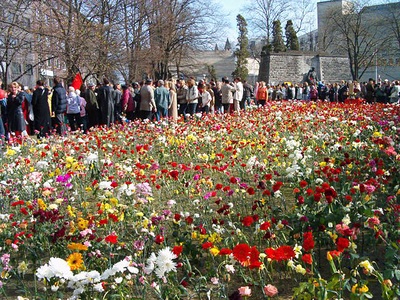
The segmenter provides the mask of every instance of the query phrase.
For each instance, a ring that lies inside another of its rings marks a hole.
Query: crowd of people
[[[399,101],[400,88],[399,81],[390,81],[376,82],[372,79],[365,83],[351,82],[345,82],[329,84],[322,82],[295,84],[288,82],[277,85],[268,85],[264,82],[259,82],[254,86],[237,76],[232,82],[228,77],[223,77],[221,82],[201,80],[197,83],[193,77],[186,80],[155,81],[149,79],[124,85],[112,84],[105,77],[101,85],[83,84],[78,90],[71,86],[66,90],[61,83],[60,79],[55,76],[53,88],[45,87],[44,82],[39,80],[33,92],[15,82],[9,85],[1,106],[0,135],[6,139],[12,136],[35,134],[40,138],[55,132],[63,136],[69,131],[74,132],[78,130],[86,132],[92,127],[102,125],[109,126],[114,123],[120,123],[137,119],[159,120],[165,117],[175,123],[180,117],[184,120],[196,114],[219,114],[239,112],[253,106],[263,106],[269,101],[285,100],[345,102],[348,98],[357,99],[361,98],[370,103],[376,102],[383,103],[395,103]]]

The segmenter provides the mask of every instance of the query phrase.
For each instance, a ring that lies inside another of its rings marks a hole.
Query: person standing
[[[195,85],[195,83],[194,79],[190,79],[188,82],[188,89],[186,97],[186,100],[188,104],[187,111],[190,115],[191,116],[193,116],[195,113],[198,102],[198,97],[199,97],[198,93],[198,89]]]
[[[234,111],[239,112],[240,110],[240,104],[243,98],[243,94],[244,90],[242,82],[240,77],[236,77],[234,81],[235,92],[233,96],[234,98]]]
[[[116,123],[120,123],[122,122],[121,115],[122,111],[122,107],[121,98],[122,98],[121,85],[119,84],[115,84],[113,87],[114,108],[114,122]]]
[[[80,115],[79,122],[78,124],[80,129],[83,130],[84,133],[87,133],[88,127],[87,115],[86,110],[87,103],[84,97],[81,96],[81,89],[80,91],[79,89],[75,91],[77,95],[80,99]]]
[[[223,78],[223,84],[221,88],[222,98],[222,102],[224,109],[224,113],[231,113],[233,110],[233,101],[234,103],[233,94],[236,89],[232,85],[231,86],[228,78]]]
[[[6,110],[7,108],[8,126],[8,131],[18,136],[23,135],[27,135],[26,128],[26,122],[23,113],[22,105],[24,100],[23,94],[21,93],[21,89],[20,85],[16,82],[12,82],[8,87],[9,93],[7,99],[7,103]]]
[[[187,108],[188,104],[186,99],[187,97],[188,88],[186,85],[184,80],[178,80],[176,85],[177,87],[177,100],[179,103],[179,108],[178,115],[183,115],[185,119],[186,117]]]
[[[397,103],[399,100],[400,88],[399,81],[395,81],[393,86],[391,90],[390,91],[391,93],[390,98],[390,103]]]
[[[134,119],[135,107],[135,102],[133,99],[133,97],[130,90],[128,86],[124,85],[122,85],[122,111],[126,114],[126,118],[131,121],[135,120]]]
[[[151,85],[152,83],[152,79],[147,79],[145,84],[140,90],[140,99],[141,97],[140,106],[140,115],[142,120],[148,119],[152,119],[151,118],[152,111],[157,113],[156,103],[155,105],[154,96],[154,91]]]
[[[372,78],[370,78],[368,83],[366,87],[367,94],[366,95],[366,99],[367,103],[371,103],[370,104],[374,102],[374,93],[375,91],[374,82]]]
[[[98,90],[97,100],[99,105],[100,113],[100,124],[102,125],[106,125],[108,128],[114,121],[114,93],[113,89],[110,85],[109,79],[105,78],[103,80],[103,84]]]
[[[33,93],[32,102],[32,106],[34,114],[34,127],[38,134],[39,139],[44,137],[50,133],[51,127],[51,119],[50,110],[48,102],[49,90],[44,87],[44,82],[41,80],[36,81],[37,87]]]
[[[61,85],[61,81],[58,77],[54,77],[53,81],[54,83],[52,98],[51,102],[52,104],[52,112],[55,114],[54,125],[56,129],[58,134],[63,135],[64,135],[67,129],[66,126],[64,122],[64,115],[66,111],[67,105],[67,93],[63,86]]]
[[[99,113],[100,115],[99,107],[96,96],[94,91],[95,85],[93,84],[89,84],[87,89],[84,90],[83,95],[86,101],[86,111],[88,122],[88,129],[99,125]]]
[[[211,84],[214,95],[215,101],[215,113],[222,113],[222,97],[221,86],[221,82],[212,82]]]
[[[256,96],[257,101],[258,105],[265,106],[266,102],[268,99],[268,90],[266,86],[264,81],[263,81],[259,83],[259,85]]]
[[[173,120],[171,121],[176,122],[178,118],[177,98],[177,94],[176,92],[175,85],[172,81],[168,81],[166,87],[169,91],[170,100],[170,104],[168,108],[168,116]]]
[[[242,108],[246,111],[249,107],[250,109],[251,101],[251,97],[253,97],[254,89],[253,91],[253,86],[251,85],[246,81],[244,81],[243,89],[244,89],[243,95],[242,106]]]
[[[212,98],[210,94],[206,89],[206,88],[204,84],[200,84],[199,87],[199,94],[201,101],[201,111],[204,115],[208,115],[210,110],[210,105]]]
[[[81,103],[80,98],[75,92],[75,88],[71,86],[69,88],[69,93],[67,99],[67,116],[69,124],[71,131],[72,132],[76,131],[79,127],[78,127],[80,123],[80,107]]]
[[[157,84],[157,87],[154,92],[154,98],[156,105],[157,110],[156,115],[157,120],[158,122],[161,118],[168,117],[168,108],[170,104],[170,97],[169,92],[164,86],[164,82],[163,80],[159,80]]]

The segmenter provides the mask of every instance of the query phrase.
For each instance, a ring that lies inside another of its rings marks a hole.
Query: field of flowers
[[[400,276],[400,138],[400,107],[395,105],[357,106],[327,103],[300,103],[276,102],[260,110],[254,110],[237,116],[199,117],[189,122],[167,123],[132,123],[124,126],[96,129],[87,135],[55,136],[43,141],[26,140],[20,145],[6,147],[2,154],[0,168],[1,213],[0,220],[1,297],[7,299],[120,299],[276,299],[398,299]]]

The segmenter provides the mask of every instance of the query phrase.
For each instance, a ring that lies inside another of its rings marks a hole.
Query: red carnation
[[[238,260],[240,262],[244,262],[248,260],[248,258],[250,255],[250,247],[246,244],[238,244],[240,245],[235,246],[233,250],[233,255],[237,261]]]
[[[178,257],[183,250],[183,246],[175,246],[172,251],[172,253],[173,253]]]
[[[213,243],[211,242],[207,242],[202,245],[204,251],[205,250],[209,248],[212,248],[213,247]]]
[[[271,222],[268,221],[264,222],[262,225],[261,223],[260,230],[266,230],[271,227],[270,223]]]
[[[307,186],[308,185],[306,181],[301,181],[300,183],[300,187],[303,188]]]
[[[164,237],[161,235],[157,235],[155,239],[155,242],[158,244],[160,244],[164,241]]]
[[[105,240],[106,241],[113,244],[117,243],[117,236],[115,235],[110,235],[106,237]]]
[[[246,217],[242,219],[242,222],[244,226],[250,226],[254,221],[253,217]]]
[[[179,180],[178,179],[179,172],[175,170],[174,170],[170,172],[169,171],[169,175],[175,180]]]
[[[256,194],[255,193],[255,192],[254,188],[250,187],[247,189],[247,193],[250,195]]]
[[[304,241],[303,244],[303,248],[308,252],[313,249],[314,249],[314,242],[312,232],[307,232],[303,234]]]
[[[219,253],[219,255],[222,255],[220,256],[225,255],[229,255],[233,252],[229,249],[221,249]]]
[[[306,263],[311,265],[312,263],[312,256],[309,254],[304,254],[301,259]]]

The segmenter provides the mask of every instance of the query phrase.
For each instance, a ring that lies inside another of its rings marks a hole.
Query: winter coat
[[[8,96],[7,101],[7,105],[6,110],[7,108],[8,124],[8,130],[11,132],[22,132],[26,130],[26,122],[23,113],[22,105],[24,100],[22,93],[18,93],[15,97],[14,99],[11,94]]]
[[[67,114],[76,114],[80,113],[80,106],[81,102],[80,97],[75,93],[73,92],[69,94],[67,100]]]
[[[168,108],[170,104],[170,98],[169,91],[165,88],[162,86],[158,87],[157,87],[154,92],[154,98],[157,108],[168,109]]]
[[[104,125],[110,126],[110,124],[114,122],[114,91],[112,87],[107,85],[99,88],[97,98],[100,110],[101,116],[101,124]]]
[[[39,87],[33,92],[32,102],[32,106],[34,114],[34,126],[36,130],[40,132],[42,131],[46,133],[50,132],[50,127],[51,121],[49,103],[48,104],[49,91],[47,88]]]
[[[56,114],[62,114],[66,112],[67,104],[67,95],[66,91],[61,84],[57,84],[54,88],[52,98],[52,111]]]

